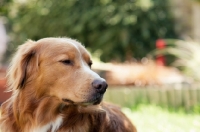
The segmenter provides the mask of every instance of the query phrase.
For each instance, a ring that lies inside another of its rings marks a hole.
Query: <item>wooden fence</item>
[[[200,88],[173,88],[152,88],[146,87],[144,88],[119,87],[115,88],[108,88],[108,89],[104,97],[104,100],[107,101],[112,102],[121,106],[128,107],[133,107],[139,104],[145,103],[146,104],[153,104],[168,108],[177,109],[183,108],[187,111],[189,111],[196,106],[200,106]]]

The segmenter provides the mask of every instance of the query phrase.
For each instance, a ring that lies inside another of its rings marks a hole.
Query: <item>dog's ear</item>
[[[8,81],[9,89],[7,90],[13,90],[17,89],[22,88],[26,85],[27,82],[31,81],[31,78],[32,74],[36,74],[38,66],[38,61],[37,46],[34,41],[29,40],[24,44],[20,46],[19,47],[11,62],[8,72],[7,77],[8,77]]]

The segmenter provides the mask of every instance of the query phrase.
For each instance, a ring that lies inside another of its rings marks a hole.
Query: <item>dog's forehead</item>
[[[45,49],[47,55],[48,53],[53,54],[59,54],[63,53],[72,52],[75,54],[79,54],[84,57],[84,58],[88,60],[90,58],[90,54],[89,53],[84,47],[82,44],[75,40],[67,38],[44,38],[46,39],[42,39],[37,42],[40,43],[44,48],[41,49]],[[50,52],[47,51],[52,51]]]

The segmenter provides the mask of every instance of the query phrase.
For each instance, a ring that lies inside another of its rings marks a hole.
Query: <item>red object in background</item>
[[[0,105],[11,96],[11,92],[7,93],[9,92],[5,92],[6,88],[6,77],[5,79],[6,73],[6,68],[0,68]]]
[[[11,92],[7,93],[9,92],[5,92],[6,88],[6,79],[0,79],[0,105],[2,103],[6,100],[11,96]]]
[[[162,55],[158,55],[156,58],[156,64],[162,66],[166,65],[165,64],[165,57]],[[159,49],[164,49],[166,45],[164,40],[162,39],[158,39],[156,42],[156,48]]]

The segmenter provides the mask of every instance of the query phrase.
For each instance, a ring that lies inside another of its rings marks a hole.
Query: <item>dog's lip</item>
[[[62,101],[65,102],[72,104],[73,104],[75,103],[71,100],[66,98],[63,98]]]
[[[90,99],[86,101],[82,102],[75,102],[69,99],[65,98],[62,99],[63,102],[73,105],[80,105],[85,106],[92,105],[96,105],[100,103],[103,97],[103,94],[98,93],[97,95]]]

